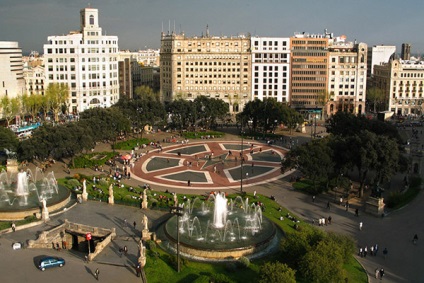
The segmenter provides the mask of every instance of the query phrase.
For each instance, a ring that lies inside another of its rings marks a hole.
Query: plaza
[[[136,278],[134,267],[137,260],[137,239],[141,232],[141,220],[144,213],[149,219],[149,228],[154,231],[158,220],[165,213],[154,210],[142,210],[138,208],[107,204],[99,201],[89,201],[77,205],[70,209],[50,216],[50,221],[33,227],[0,235],[0,242],[3,255],[0,260],[0,264],[8,271],[2,275],[6,282],[35,282],[48,281],[53,275],[65,282],[95,280],[93,273],[96,268],[100,269],[100,280],[107,282],[119,280],[127,282],[139,282],[140,278]],[[290,176],[280,174],[278,160],[286,151],[284,144],[269,146],[265,143],[253,141],[253,154],[249,142],[245,140],[244,153],[246,167],[244,171],[249,173],[249,180],[244,180],[243,190],[249,193],[256,192],[265,196],[273,195],[278,203],[306,221],[312,224],[312,220],[331,215],[332,225],[318,227],[318,229],[351,235],[357,242],[357,247],[378,244],[381,250],[376,257],[357,258],[367,272],[370,282],[378,282],[372,277],[376,267],[385,269],[385,282],[422,282],[422,275],[418,272],[424,261],[421,256],[424,245],[411,243],[413,234],[424,235],[424,226],[420,222],[422,194],[402,210],[390,212],[384,219],[363,213],[363,204],[360,200],[353,202],[349,211],[335,203],[333,197],[328,195],[319,195],[313,203],[310,196],[294,191],[288,180]],[[240,141],[233,138],[222,140],[191,142],[183,145],[169,144],[163,145],[163,149],[160,153],[150,148],[134,166],[131,179],[123,181],[128,185],[136,187],[148,183],[154,191],[160,192],[168,190],[180,194],[208,194],[212,189],[231,193],[240,191],[241,171],[230,172],[240,167],[240,162],[228,157],[229,149],[235,157],[240,149]],[[42,250],[34,249],[12,250],[11,245],[15,242],[24,242],[30,239],[35,239],[39,233],[62,223],[65,219],[69,221],[99,227],[116,228],[117,238],[92,262],[86,264],[81,256],[70,251]],[[41,254],[61,255],[68,262],[64,268],[42,272],[36,269],[32,259]],[[63,170],[63,164],[58,163],[52,167],[58,179],[69,175]],[[91,169],[74,169],[70,174],[81,173],[94,176],[99,173]],[[392,182],[393,187],[400,186],[403,176],[396,175]],[[128,256],[119,256],[119,248],[128,245]],[[386,247],[390,252],[385,260],[381,252]],[[361,213],[358,219],[353,212],[357,207]],[[332,204],[330,212],[325,206],[329,200]],[[363,222],[362,232],[358,228],[359,222]],[[134,220],[138,224],[135,228],[130,225]],[[192,176],[193,172],[199,173],[198,179]],[[191,186],[187,185],[187,177],[191,178]],[[200,159],[198,168],[195,154]],[[102,151],[104,145],[99,145],[98,151]],[[214,158],[208,158],[213,149]],[[253,161],[255,173],[251,173]],[[160,136],[153,137],[161,141]],[[216,165],[217,173],[213,172]]]

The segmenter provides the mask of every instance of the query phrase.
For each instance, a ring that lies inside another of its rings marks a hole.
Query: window
[[[94,25],[94,16],[92,15],[90,15],[89,19],[89,23],[90,25]]]

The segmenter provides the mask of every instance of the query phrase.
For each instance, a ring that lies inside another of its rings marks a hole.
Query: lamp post
[[[177,271],[179,274],[180,270],[180,258],[179,245],[180,241],[179,239],[180,235],[179,230],[179,217],[184,215],[181,212],[183,208],[179,206],[174,206],[176,207],[170,207],[170,213],[171,213],[177,216],[177,222],[176,220],[177,226],[176,224],[177,232]]]
[[[243,152],[244,148],[243,137],[244,134],[243,129],[243,117],[241,120],[241,147],[240,156],[240,160],[241,168],[240,166],[241,172],[240,190],[241,193],[243,193],[243,162],[244,164],[243,157]]]

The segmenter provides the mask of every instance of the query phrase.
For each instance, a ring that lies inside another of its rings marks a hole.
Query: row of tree
[[[66,106],[69,96],[68,86],[66,84],[52,83],[46,89],[44,95],[38,94],[18,96],[10,99],[8,96],[3,96],[0,100],[0,108],[8,125],[14,120],[16,116],[30,116],[33,122],[42,112],[42,117],[46,117],[47,113],[51,112],[55,121],[58,121],[58,117],[61,112],[66,112],[67,110]]]
[[[327,130],[331,135],[324,139],[314,140],[298,147],[289,152],[286,156],[283,166],[287,168],[297,168],[312,181],[314,188],[319,191],[318,184],[326,184],[320,188],[326,190],[333,186],[337,186],[341,176],[345,176],[351,171],[356,169],[359,175],[360,187],[360,195],[362,197],[365,183],[371,171],[373,174],[373,184],[378,185],[387,181],[398,171],[403,171],[407,170],[408,161],[401,153],[403,148],[400,141],[400,138],[395,127],[387,123],[374,120],[369,120],[363,117],[343,112],[339,112],[329,119],[329,123]]]

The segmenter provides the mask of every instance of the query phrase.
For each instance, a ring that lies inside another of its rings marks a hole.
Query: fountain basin
[[[216,229],[212,227],[205,227],[212,224],[206,220],[211,216],[197,215],[201,223],[205,220],[207,224],[201,229],[205,233],[209,233],[199,238],[196,236],[191,236],[186,233],[180,233],[180,251],[183,255],[192,257],[197,259],[208,260],[226,260],[237,259],[242,256],[246,256],[256,254],[266,249],[273,241],[276,236],[277,232],[275,225],[269,220],[264,217],[262,221],[262,228],[253,235],[250,230],[240,227],[240,235],[232,235],[228,231],[225,240],[217,239],[225,233],[225,228]],[[173,216],[164,226],[164,232],[173,248],[176,248],[177,242],[177,217]],[[228,215],[230,221],[234,221],[233,215]],[[232,232],[238,234],[239,230]],[[243,218],[239,220],[243,223]],[[239,214],[238,218],[242,217]]]

